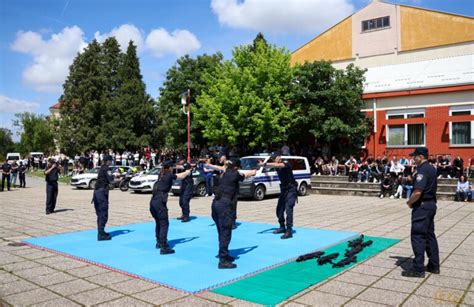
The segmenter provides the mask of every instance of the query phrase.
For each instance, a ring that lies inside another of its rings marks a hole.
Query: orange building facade
[[[449,155],[454,158],[459,155],[466,161],[474,157],[474,18],[380,1],[373,1],[369,5],[335,25],[292,53],[292,65],[307,61],[330,60],[336,68],[342,69],[352,63],[359,67],[367,69],[363,98],[366,104],[362,111],[374,121],[373,129],[364,146],[364,152],[371,156],[394,155],[400,157],[409,153],[417,146],[427,146],[433,155]]]

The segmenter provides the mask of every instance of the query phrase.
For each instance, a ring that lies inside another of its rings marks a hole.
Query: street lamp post
[[[187,91],[181,94],[181,97],[182,111],[186,116],[187,114],[187,161],[190,162],[191,160],[190,143],[191,145],[190,126],[190,122],[191,124],[190,117],[190,99],[191,95],[190,90],[189,88]],[[186,109],[186,104],[187,106],[187,112]]]

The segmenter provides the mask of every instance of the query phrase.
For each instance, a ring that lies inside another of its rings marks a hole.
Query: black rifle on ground
[[[300,262],[312,259],[321,257],[324,253],[325,252],[319,251],[311,253],[310,253],[299,256],[296,260],[296,262]]]
[[[348,242],[348,246],[352,248],[356,247],[358,245],[362,244],[362,243],[364,239],[364,235],[361,235],[361,236],[353,240]]]
[[[332,260],[336,259],[339,255],[339,253],[335,253],[322,257],[320,257],[317,261],[318,265],[323,265],[327,263],[332,263]]]
[[[357,262],[357,259],[355,255],[351,255],[353,256],[347,257],[336,263],[331,267],[336,268],[340,268],[345,266],[349,264],[355,262],[353,263]]]
[[[365,247],[369,246],[374,242],[371,240],[364,242],[356,246],[351,249],[346,249],[345,253],[345,257],[350,257],[355,255],[361,252]]]

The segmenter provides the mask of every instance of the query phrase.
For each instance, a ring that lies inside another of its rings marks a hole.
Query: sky
[[[149,94],[156,99],[159,95],[159,88],[164,80],[167,70],[182,56],[186,54],[193,56],[221,51],[228,60],[235,46],[252,42],[258,32],[262,32],[269,42],[292,52],[326,29],[368,4],[371,0],[137,0],[0,0],[0,126],[13,130],[12,122],[15,113],[27,111],[47,115],[49,107],[56,103],[62,92],[62,85],[68,73],[68,68],[77,54],[94,38],[101,41],[110,36],[115,36],[124,48],[131,38],[138,47],[142,75]],[[474,0],[395,0],[390,2],[427,8],[470,16],[474,16]]]

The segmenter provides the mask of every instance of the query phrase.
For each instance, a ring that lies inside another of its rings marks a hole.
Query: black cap
[[[229,160],[228,163],[230,166],[234,166],[239,167],[241,166],[241,162],[240,159],[236,158],[233,158]]]
[[[415,156],[422,155],[426,158],[428,158],[428,152],[429,152],[427,148],[425,147],[419,147],[417,148],[416,148],[414,152],[409,154],[409,156]]]
[[[283,154],[279,151],[275,151],[271,153],[270,157],[273,159],[274,159],[278,156],[280,156]]]
[[[104,161],[112,161],[112,157],[109,155],[105,155],[103,158]]]
[[[167,168],[171,167],[173,166],[173,162],[171,160],[167,160],[162,163],[162,167]]]

